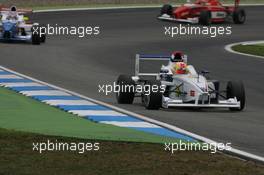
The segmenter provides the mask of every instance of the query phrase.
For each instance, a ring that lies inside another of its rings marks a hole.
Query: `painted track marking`
[[[218,142],[191,132],[185,130],[175,126],[159,121],[155,120],[139,114],[120,108],[100,101],[95,99],[90,98],[75,92],[70,91],[66,89],[41,81],[31,77],[22,74],[9,69],[2,66],[0,66],[0,71],[1,69],[8,72],[9,72],[26,79],[30,82],[34,82],[49,86],[55,89],[60,90],[66,93],[73,95],[74,96],[51,96],[45,97],[47,96],[41,96],[35,97],[33,98],[37,98],[42,101],[56,99],[56,100],[67,99],[74,100],[72,99],[80,100],[84,99],[96,104],[104,106],[109,108],[115,111],[119,112],[128,116],[132,116],[144,121],[148,122],[162,127],[164,127],[157,131],[156,128],[148,128],[151,129],[145,128],[135,128],[135,129],[147,131],[154,133],[156,132],[161,134],[165,134],[165,136],[173,136],[178,135],[178,139],[180,137],[185,138],[185,140],[194,141],[193,138],[200,141],[210,144],[218,144]],[[258,161],[263,163],[264,161],[264,157],[263,157],[253,154],[234,148],[230,150],[223,151],[229,154],[233,155],[249,160]],[[89,116],[84,117],[89,119]],[[0,80],[0,85],[1,83],[1,78]]]

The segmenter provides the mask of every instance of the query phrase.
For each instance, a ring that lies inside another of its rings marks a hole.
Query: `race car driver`
[[[167,84],[166,89],[163,95],[167,97],[174,98],[174,99],[180,97],[178,96],[184,95],[183,90],[182,84],[176,84],[178,85],[172,84],[171,86],[170,82],[173,82],[174,80],[173,76],[176,75],[184,75],[189,73],[188,69],[187,68],[187,62],[186,58],[183,53],[179,51],[176,51],[172,53],[171,57],[167,66],[162,66],[160,73],[160,80],[163,81],[167,82],[170,84]]]
[[[163,65],[160,71],[160,77],[162,81],[166,81],[171,82],[173,81],[173,75],[179,75],[188,74],[189,72],[187,66],[187,62],[186,58],[183,53],[179,51],[176,51],[172,53],[171,57],[167,66],[165,66]]]
[[[183,53],[179,51],[176,51],[172,53],[170,61],[168,66],[170,69],[173,75],[174,74],[184,74],[188,73],[187,66],[187,65],[184,61],[184,57]]]
[[[10,10],[6,18],[8,20],[18,20],[18,15],[17,10],[15,6],[12,6],[10,9]]]

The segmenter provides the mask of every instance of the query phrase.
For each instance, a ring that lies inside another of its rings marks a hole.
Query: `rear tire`
[[[32,37],[32,44],[35,45],[40,45],[41,39],[39,35],[33,34]]]
[[[233,14],[233,20],[235,24],[244,24],[246,19],[246,13],[244,9],[236,9]]]
[[[46,38],[45,29],[42,29],[42,33],[43,33],[40,37],[40,39],[41,43],[45,43],[46,42]]]
[[[123,89],[125,90],[119,89],[119,92],[116,93],[116,98],[118,103],[121,104],[132,104],[134,99],[135,94],[134,89],[128,88],[131,87],[135,87],[135,83],[131,78],[130,76],[126,75],[120,75],[117,80],[117,86],[118,84],[120,88],[122,87],[126,89]],[[127,86],[126,88],[124,87]]]
[[[149,85],[149,95],[145,94],[144,94],[142,98],[143,98],[142,101],[146,109],[153,110],[158,110],[162,105],[162,97],[161,88],[160,90],[161,85],[160,81],[154,80],[148,80],[145,85]],[[154,92],[153,89],[157,89],[157,88],[153,88],[153,86],[157,86],[158,88],[158,90]]]
[[[166,15],[172,16],[173,12],[173,8],[170,4],[166,4],[162,6],[164,7],[161,8],[161,15],[168,14]]]
[[[244,109],[245,105],[246,98],[245,97],[245,91],[243,83],[240,81],[230,81],[227,83],[226,94],[227,98],[232,98],[236,97],[239,102],[240,100],[240,107],[238,108],[228,108],[232,111],[242,111]]]
[[[35,45],[40,45],[41,41],[40,33],[39,29],[40,28],[36,25],[32,27],[32,44]],[[34,30],[34,28],[37,28],[37,30]]]
[[[211,24],[211,12],[206,10],[205,11],[201,11],[199,18],[199,23],[202,25],[206,25],[207,26]]]

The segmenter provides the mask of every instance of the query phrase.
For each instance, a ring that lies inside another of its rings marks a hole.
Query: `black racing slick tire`
[[[41,43],[45,43],[46,42],[46,38],[45,29],[43,28],[41,33],[43,34],[40,36],[40,39]]]
[[[235,24],[244,24],[246,20],[246,13],[244,9],[239,9],[239,8],[235,10],[233,14],[233,20]]]
[[[32,44],[35,45],[40,45],[41,41],[40,33],[39,28],[39,26],[35,25],[32,27]]]
[[[40,39],[41,43],[45,43],[46,41],[46,35],[42,35]]]
[[[33,34],[32,37],[32,44],[35,45],[40,45],[41,41],[41,39],[39,35],[37,35]]]
[[[226,94],[228,100],[228,98],[232,98],[236,97],[239,102],[240,100],[240,107],[238,108],[228,108],[232,111],[242,111],[244,109],[246,100],[245,93],[245,91],[243,83],[240,81],[230,81],[227,83]]]
[[[160,81],[154,80],[148,80],[145,85],[149,88],[148,90],[146,89],[148,91],[148,95],[145,91],[144,93],[142,101],[146,109],[153,110],[158,110],[162,105],[162,97],[161,88],[160,90],[161,85]]]
[[[117,84],[119,89],[116,89],[117,92],[116,95],[117,102],[120,104],[132,104],[134,99],[135,93],[134,91],[135,83],[132,79],[131,76],[125,75],[120,75],[117,80]]]
[[[161,15],[168,14],[166,15],[172,16],[173,12],[173,8],[172,5],[168,4],[167,4],[163,5],[163,7],[161,9]]]
[[[211,12],[206,10],[202,11],[201,12],[199,18],[199,22],[202,26],[203,25],[207,26],[211,24]]]

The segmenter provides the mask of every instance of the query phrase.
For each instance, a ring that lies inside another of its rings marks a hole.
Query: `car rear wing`
[[[169,55],[152,55],[140,54],[136,54],[135,69],[135,76],[156,76],[159,74],[155,73],[141,73],[140,70],[140,61],[144,60],[147,61],[170,61],[168,60],[172,57]]]
[[[171,57],[171,55],[152,55],[140,54],[136,54],[135,69],[135,76],[156,76],[160,73],[141,73],[140,70],[140,61],[169,61]],[[187,57],[188,56],[184,55],[184,60],[187,64]]]

